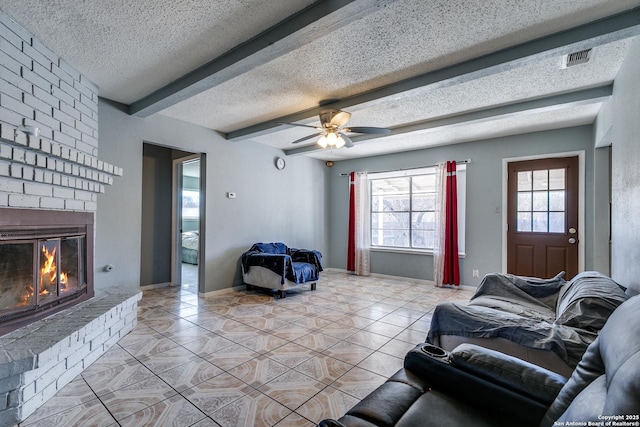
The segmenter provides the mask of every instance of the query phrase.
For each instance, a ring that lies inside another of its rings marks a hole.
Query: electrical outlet
[[[473,268],[472,273],[473,278],[479,278],[479,271],[478,269],[474,269]]]

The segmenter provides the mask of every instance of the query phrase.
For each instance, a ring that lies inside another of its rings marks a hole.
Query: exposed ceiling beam
[[[383,7],[396,0],[375,1],[371,0],[359,1],[353,5],[354,0],[321,0],[309,6],[242,44],[237,46],[215,59],[137,101],[129,105],[128,110],[129,114],[141,117],[147,117],[191,97],[253,69],[258,66],[290,52],[316,39],[332,32]]]
[[[240,141],[277,131],[278,122],[297,122],[318,115],[321,110],[330,108],[343,109],[426,86],[434,90],[471,81],[537,62],[541,60],[635,36],[640,34],[640,7],[632,10],[570,29],[457,64],[400,81],[396,83],[316,107],[284,116],[230,132],[226,136],[228,140]]]
[[[603,102],[611,97],[613,89],[612,85],[607,85],[594,88],[587,89],[506,105],[425,121],[398,127],[391,129],[391,133],[383,135],[371,134],[350,137],[354,143],[359,144],[381,138],[387,138],[391,136],[437,128],[445,128],[469,124],[470,122],[478,123],[532,113],[540,113],[557,109]],[[285,155],[289,156],[305,154],[324,149],[315,144],[285,151]]]

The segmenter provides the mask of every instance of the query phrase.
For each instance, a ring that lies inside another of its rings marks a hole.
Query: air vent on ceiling
[[[575,52],[564,55],[562,64],[562,68],[566,68],[577,65],[587,63],[591,57],[592,49],[587,49]]]

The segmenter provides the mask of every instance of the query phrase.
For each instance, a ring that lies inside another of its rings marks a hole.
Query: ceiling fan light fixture
[[[337,145],[337,134],[336,136],[335,132],[328,132],[326,136],[327,144],[327,145],[332,146],[332,147]]]
[[[323,148],[326,148],[328,144],[327,137],[326,135],[323,135],[318,139],[317,144]]]
[[[343,136],[339,135],[336,140],[336,145],[335,143],[336,148],[340,148],[343,147],[346,143],[346,141],[341,137]]]

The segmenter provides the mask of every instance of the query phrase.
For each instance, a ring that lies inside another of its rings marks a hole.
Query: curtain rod
[[[427,165],[408,168],[404,168],[391,170],[385,170],[381,171],[369,172],[367,173],[379,173],[396,172],[408,170],[439,166],[437,165],[439,164],[434,164],[432,165]],[[468,164],[472,162],[472,159],[467,159],[465,160],[456,160],[455,163],[458,164]],[[340,176],[349,176],[349,173],[341,173]]]

